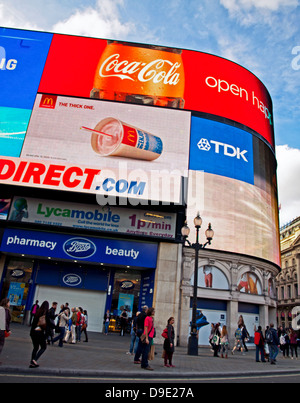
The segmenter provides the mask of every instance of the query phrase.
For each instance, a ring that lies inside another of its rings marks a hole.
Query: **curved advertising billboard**
[[[98,204],[107,202],[107,196],[126,198],[137,203],[174,203],[187,206],[187,218],[190,223],[199,210],[215,231],[213,248],[254,256],[280,264],[275,150],[272,102],[268,91],[259,79],[246,69],[226,59],[196,51],[91,38],[0,28],[0,73],[2,86],[0,97],[0,183],[6,184],[96,194]],[[188,196],[184,200],[183,177],[188,181]]]

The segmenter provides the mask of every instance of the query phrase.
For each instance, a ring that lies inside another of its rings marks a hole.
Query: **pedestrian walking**
[[[262,327],[260,326],[258,326],[258,328],[254,335],[254,343],[256,346],[256,362],[260,362],[259,358],[259,354],[261,358],[261,362],[266,362],[265,358],[265,354],[264,343],[265,343],[264,338],[262,332]]]
[[[128,320],[128,316],[127,311],[124,307],[124,309],[120,316],[120,336],[125,336]]]
[[[81,313],[81,309],[80,307],[76,307],[76,315],[77,313],[76,320],[76,341],[78,344],[81,340],[81,330],[82,322]]]
[[[294,352],[295,354],[295,358],[297,361],[298,357],[298,353],[297,350],[298,346],[297,335],[296,331],[293,329],[291,329],[290,332],[290,343],[291,359],[294,359]]]
[[[235,344],[232,351],[232,355],[234,355],[235,350],[238,348],[240,348],[241,351],[244,356],[242,340],[242,327],[241,323],[237,329],[236,328],[235,335]]]
[[[39,367],[37,362],[42,355],[46,351],[47,347],[46,340],[46,330],[49,323],[49,301],[44,301],[41,306],[36,312],[33,319],[30,334],[32,341],[33,345],[33,349],[30,363],[29,368],[35,368]]]
[[[48,316],[49,321],[48,324],[46,331],[46,336],[48,344],[49,346],[51,344],[54,337],[55,321],[55,320],[57,316],[56,314],[57,304],[58,306],[57,302],[53,302],[51,308],[49,309]]]
[[[143,344],[140,339],[144,331],[144,323],[147,315],[148,307],[149,306],[144,305],[142,309],[142,312],[138,315],[136,323],[136,330],[138,341],[138,346],[135,354],[134,361],[135,364],[141,364],[141,360],[140,360],[142,352],[143,346]]]
[[[137,330],[137,319],[140,313],[139,310],[136,314],[136,316],[132,319],[131,324],[131,331],[130,333],[131,339],[129,351],[126,353],[129,355],[133,355],[133,352],[136,353],[138,345]]]
[[[279,342],[277,331],[274,329],[274,325],[275,324],[271,323],[269,328],[266,333],[266,342],[268,343],[269,349],[269,358],[271,365],[276,365],[276,360],[279,350],[278,348]]]
[[[155,309],[152,307],[147,310],[147,315],[144,322],[144,331],[141,337],[140,336],[140,340],[142,343],[142,357],[141,368],[147,370],[153,370],[153,368],[149,366],[148,360],[148,356],[153,339],[155,330],[154,327],[154,321]]]
[[[285,358],[289,358],[289,341],[290,343],[289,337],[286,331],[286,329],[282,329],[281,334],[279,338],[280,350],[282,351],[284,359]]]
[[[2,351],[5,343],[5,338],[7,337],[11,334],[10,329],[11,317],[9,309],[10,306],[10,302],[8,298],[6,298],[1,301],[0,306],[0,355]]]
[[[245,325],[246,324],[242,325],[242,342],[244,349],[245,352],[248,352],[248,348],[247,347],[246,342],[248,342],[250,336]]]
[[[59,331],[59,335],[52,340],[52,344],[59,340],[59,347],[63,348],[63,340],[65,335],[66,327],[68,325],[70,314],[70,312],[68,308],[65,309],[65,310],[61,312],[58,316],[58,323]]]
[[[68,342],[71,336],[71,344],[76,344],[76,329],[77,315],[76,308],[73,307],[71,310],[72,314],[70,319],[69,320],[69,326],[64,339],[64,342]]]
[[[164,332],[165,332],[167,337],[165,338],[163,346],[164,350],[164,366],[167,367],[175,367],[172,362],[173,356],[175,349],[174,340],[175,342],[175,336],[174,325],[175,321],[174,317],[170,317],[167,322],[167,326]]]
[[[219,328],[220,324],[218,323],[216,323],[214,331],[213,340],[213,345],[214,357],[219,357],[218,352],[219,354],[220,346],[220,339],[221,333]]]
[[[214,352],[213,347],[213,340],[215,328],[215,324],[213,323],[211,323],[211,329],[209,337],[209,343],[211,347],[211,351]]]
[[[226,325],[224,325],[221,332],[220,340],[221,354],[221,358],[224,358],[224,356],[227,360],[228,356],[229,342],[229,338],[227,329]]]
[[[110,319],[110,312],[111,311],[107,310],[104,316],[104,321],[105,329],[104,331],[105,335],[109,335],[108,334]]]
[[[81,333],[82,331],[85,335],[85,339],[84,342],[88,342],[88,336],[87,332],[88,322],[88,315],[86,310],[84,310],[83,313],[83,321],[81,329]]]
[[[36,300],[34,305],[32,307],[30,313],[30,319],[29,326],[33,325],[32,324],[33,319],[36,313],[39,308],[39,302],[40,301]]]

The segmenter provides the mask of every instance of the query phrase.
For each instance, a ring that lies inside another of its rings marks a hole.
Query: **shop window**
[[[27,259],[9,258],[7,262],[7,266],[6,273],[5,277],[3,281],[3,285],[1,295],[1,300],[4,298],[8,298],[10,302],[10,309],[13,322],[23,323],[29,287],[29,282],[32,276],[33,265],[33,261]]]
[[[123,310],[126,309],[128,317],[128,326],[129,328],[132,317],[134,317],[138,309],[140,295],[141,279],[141,274],[139,271],[129,270],[123,270],[115,272],[113,290],[112,297],[111,314],[113,315],[113,319],[110,322],[114,324],[113,329],[110,326],[110,330],[116,331],[120,331],[120,316]]]

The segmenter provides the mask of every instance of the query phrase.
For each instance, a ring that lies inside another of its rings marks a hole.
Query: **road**
[[[111,378],[100,378],[88,376],[74,376],[70,377],[62,376],[32,374],[2,374],[0,376],[0,384],[7,383],[87,383],[94,383],[108,385],[142,384],[144,388],[147,385],[156,385],[163,384],[163,387],[170,387],[191,384],[214,383],[239,383],[256,383],[254,384],[265,383],[271,384],[274,383],[291,383],[300,384],[300,374],[275,374],[255,376],[235,376],[219,378],[210,377],[204,378],[185,378],[184,376],[172,379],[161,377],[149,379],[145,385],[145,379],[129,378],[125,379]],[[106,389],[103,385],[102,390]]]

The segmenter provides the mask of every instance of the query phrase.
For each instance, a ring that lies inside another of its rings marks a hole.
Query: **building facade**
[[[183,244],[181,229],[186,220],[190,223],[200,210],[205,226],[211,223],[215,233],[212,245],[201,253],[199,262],[198,303],[199,345],[207,345],[211,323],[227,324],[230,334],[234,333],[239,314],[243,315],[251,337],[255,325],[266,326],[275,316],[274,280],[280,269],[276,167],[272,101],[267,89],[251,72],[231,61],[202,52],[107,40],[1,28],[1,74],[4,84],[0,96],[1,131],[0,144],[0,238],[0,298],[10,298],[13,321],[28,323],[31,307],[35,300],[80,306],[89,312],[89,331],[102,332],[104,313],[109,310],[111,317],[111,331],[117,331],[120,314],[125,307],[130,319],[145,305],[155,306],[157,335],[161,334],[169,317],[175,316],[178,343],[187,344],[190,329],[194,267],[194,251]],[[22,94],[15,92],[15,82],[21,82],[24,87]],[[196,235],[191,228],[190,243]]]
[[[299,284],[300,272],[300,216],[280,229],[281,256],[282,264],[282,271],[276,276],[276,287],[278,302],[278,307],[277,318],[278,326],[282,326],[285,328],[293,327],[293,320],[296,314],[295,309],[300,306]]]

